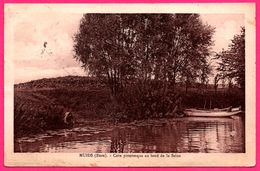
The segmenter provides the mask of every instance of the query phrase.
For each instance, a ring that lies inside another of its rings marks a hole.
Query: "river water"
[[[75,128],[52,131],[48,131],[44,134],[40,134],[29,137],[23,137],[15,140],[14,152],[59,152],[63,153],[68,152],[102,153],[157,153],[241,153],[245,152],[244,121],[241,117],[237,116],[232,118],[216,118],[190,117],[175,119],[164,119],[140,121],[125,124],[111,125],[99,124],[80,126]]]

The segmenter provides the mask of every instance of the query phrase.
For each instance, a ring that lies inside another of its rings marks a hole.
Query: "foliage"
[[[148,79],[162,80],[166,87],[169,83],[174,86],[177,76],[185,77],[186,80],[200,77],[204,83],[208,72],[208,67],[206,58],[210,55],[210,47],[213,43],[211,39],[214,29],[208,25],[203,24],[198,14],[85,14],[81,21],[79,31],[75,36],[74,42],[75,58],[83,63],[82,67],[95,76],[106,75],[112,94],[115,94],[129,84],[129,80],[138,79],[143,85]]]
[[[175,98],[176,95],[175,88],[177,78],[185,83],[187,89],[190,84],[199,80],[202,84],[206,84],[210,70],[207,59],[211,52],[212,38],[214,30],[211,26],[203,23],[198,14],[85,14],[81,21],[79,29],[74,38],[74,44],[75,58],[83,63],[82,67],[92,75],[98,78],[106,77],[108,86],[111,92],[111,98],[115,100],[123,107],[121,112],[125,113],[127,117],[140,118],[153,117],[155,113],[164,116],[168,113],[176,113],[177,109],[173,111],[179,98]]]
[[[218,54],[217,53],[217,58],[220,59],[218,70],[221,74],[222,78],[226,78],[229,79],[230,84],[231,83],[233,79],[240,87],[240,88],[244,89],[245,87],[245,28],[243,27],[242,26],[240,34],[234,36],[227,50],[224,50]]]
[[[161,84],[158,80],[150,80],[145,88],[146,89],[139,87],[143,84],[138,84],[138,86],[134,85],[135,84],[127,86],[127,91],[122,92],[118,98],[119,104],[124,108],[121,112],[125,114],[127,121],[138,119],[156,118],[161,117],[177,117],[183,114],[181,106],[181,97],[179,93],[175,93],[171,91],[168,91],[167,94],[162,93],[164,89],[160,88]]]

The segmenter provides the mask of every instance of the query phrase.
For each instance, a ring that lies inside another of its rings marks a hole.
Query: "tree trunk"
[[[113,89],[112,75],[112,74],[113,73],[108,70],[107,72],[108,84],[109,87],[112,95],[114,94]]]
[[[186,95],[188,91],[188,83],[186,82],[185,91]]]
[[[175,87],[176,89],[175,85],[176,87],[176,72],[174,72],[173,75],[171,82],[171,84],[173,92],[175,92]]]

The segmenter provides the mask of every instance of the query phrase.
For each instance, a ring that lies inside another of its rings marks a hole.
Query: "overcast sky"
[[[77,31],[82,14],[62,13],[37,13],[33,15],[30,15],[26,13],[18,13],[12,17],[14,32],[14,47],[13,51],[15,58],[14,62],[15,66],[15,83],[25,82],[36,79],[72,75],[86,75],[78,62],[73,57],[73,42],[72,38],[76,31]],[[243,15],[235,14],[228,15],[226,14],[203,14],[201,16],[203,21],[216,28],[214,36],[215,45],[212,49],[217,52],[227,47],[234,35],[240,33],[240,27],[244,25],[244,19]],[[44,42],[47,42],[45,50],[43,52],[44,46]]]

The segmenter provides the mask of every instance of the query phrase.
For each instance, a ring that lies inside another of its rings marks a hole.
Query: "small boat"
[[[211,110],[207,110],[191,109],[187,109],[184,111],[186,114],[186,116],[190,116],[203,117],[227,117],[235,115],[241,113],[241,109],[239,108],[231,108],[233,109],[221,110],[214,110],[216,109]]]
[[[227,111],[229,112],[234,111],[241,111],[241,106],[234,108],[233,109],[231,105],[230,107],[220,109],[216,108],[212,110],[217,111]]]

